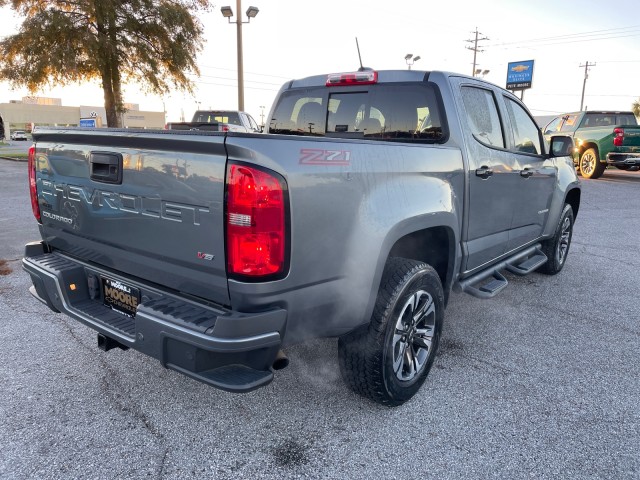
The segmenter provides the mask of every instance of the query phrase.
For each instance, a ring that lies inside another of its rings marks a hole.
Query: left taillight
[[[34,144],[29,148],[28,157],[29,185],[32,210],[35,217],[38,222],[41,222],[41,217],[39,205],[37,192],[36,171],[35,148]]]
[[[624,142],[624,129],[622,128],[615,128],[614,131],[614,135],[613,142],[614,146],[623,146]]]
[[[282,277],[286,274],[287,264],[287,226],[286,222],[287,208],[286,183],[283,177],[272,171],[240,164],[228,163],[226,175],[226,235],[227,269],[229,275],[243,279],[263,280]]]

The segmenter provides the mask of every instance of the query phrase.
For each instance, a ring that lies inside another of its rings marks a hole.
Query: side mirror
[[[574,142],[572,138],[568,136],[552,136],[550,140],[550,156],[555,157],[572,156],[574,152]]]

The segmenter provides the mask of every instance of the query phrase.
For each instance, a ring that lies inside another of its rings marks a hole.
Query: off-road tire
[[[423,384],[431,368],[437,352],[444,316],[444,297],[440,278],[432,267],[424,263],[408,259],[392,257],[387,261],[370,323],[364,327],[339,338],[339,365],[344,381],[355,392],[385,406],[398,406],[413,397]],[[394,359],[401,364],[394,370]],[[413,367],[413,378],[409,367]],[[397,328],[402,324],[402,330]],[[399,378],[407,376],[406,380]]]
[[[596,179],[602,176],[606,168],[605,164],[601,163],[597,150],[593,148],[589,148],[582,153],[579,163],[579,170],[582,177],[589,179]]]
[[[573,210],[570,204],[565,204],[558,222],[554,236],[549,239],[542,242],[542,250],[548,258],[548,261],[539,268],[539,272],[550,275],[554,275],[560,272],[564,268],[569,251],[573,232],[574,220]]]

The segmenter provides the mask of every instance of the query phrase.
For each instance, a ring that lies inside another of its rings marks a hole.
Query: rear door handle
[[[475,171],[476,176],[480,177],[481,178],[486,179],[493,175],[493,170],[486,166],[481,166],[480,168]]]
[[[521,171],[520,172],[520,176],[524,177],[522,178],[527,178],[531,177],[534,173],[534,171],[533,170],[529,168],[526,168]]]

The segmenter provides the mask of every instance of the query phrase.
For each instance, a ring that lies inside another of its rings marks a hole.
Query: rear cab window
[[[610,127],[621,125],[637,125],[637,121],[633,113],[607,112],[587,112],[584,116],[580,124],[580,128],[587,128]]]
[[[284,92],[279,99],[269,125],[269,132],[274,133],[305,136],[314,136],[392,141],[433,143],[446,141],[447,133],[446,122],[442,114],[441,101],[436,87],[428,82],[416,83],[384,83],[364,86],[299,88]]]

